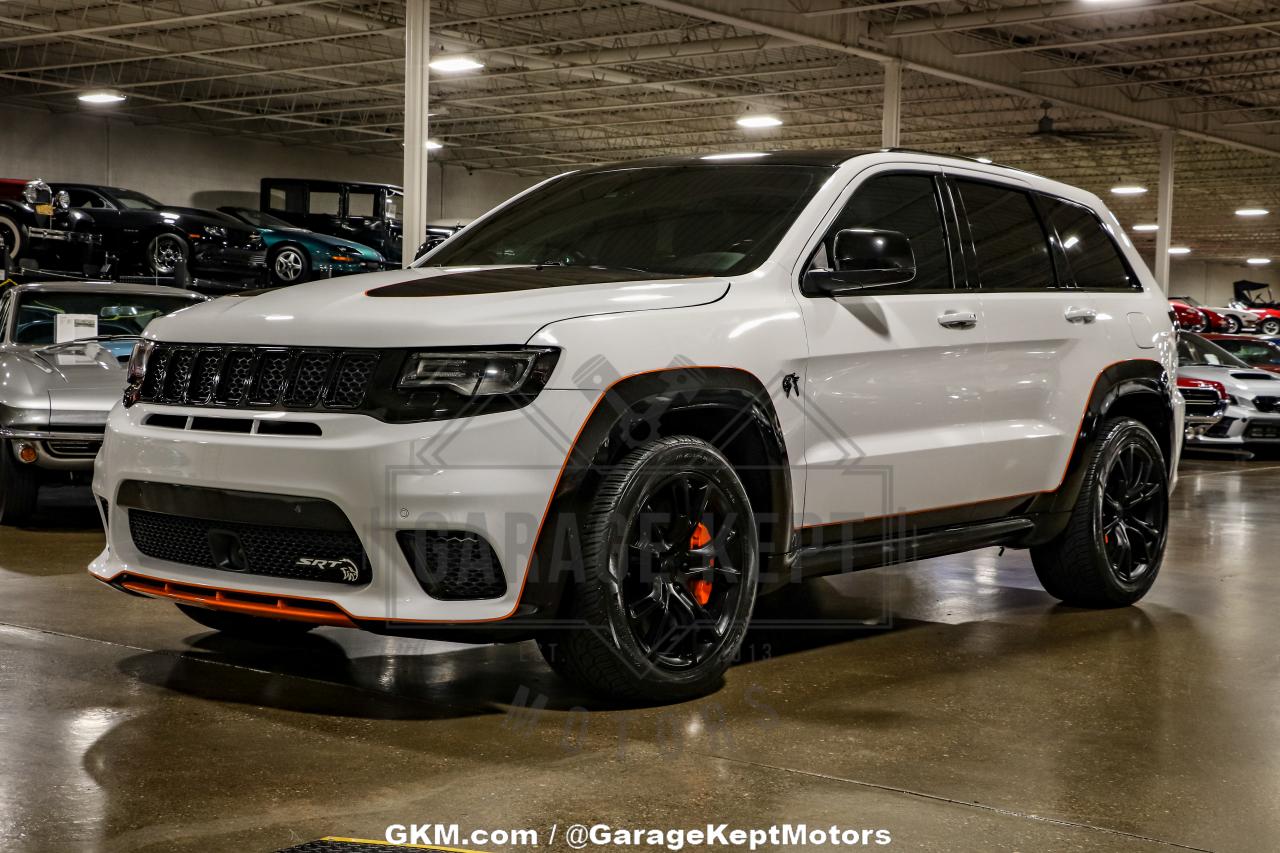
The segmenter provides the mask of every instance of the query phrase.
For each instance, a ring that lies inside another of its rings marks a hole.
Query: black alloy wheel
[[[1065,528],[1051,540],[1031,547],[1032,566],[1047,592],[1066,603],[1086,607],[1114,607],[1132,604],[1141,599],[1155,582],[1163,559],[1168,531],[1168,474],[1164,453],[1150,430],[1141,422],[1124,416],[1106,421],[1089,453],[1080,490]]]
[[[693,668],[722,650],[742,595],[748,594],[741,582],[747,536],[742,526],[749,521],[726,493],[701,471],[683,469],[652,486],[611,561],[619,604],[632,636],[647,658],[657,667],[674,670]]]
[[[1109,469],[1099,483],[1102,492],[1101,499],[1097,502],[1100,515],[1098,525],[1107,557],[1116,576],[1128,583],[1137,583],[1157,565],[1162,554],[1167,533],[1167,499],[1163,459],[1152,454],[1147,446],[1137,441],[1126,444],[1111,460]]]
[[[691,698],[714,690],[738,654],[755,601],[760,572],[756,521],[748,495],[734,468],[715,446],[689,435],[652,440],[609,468],[593,495],[582,533],[583,578],[572,585],[566,616],[571,624],[539,637],[538,646],[553,669],[564,677],[608,698],[655,703]]]

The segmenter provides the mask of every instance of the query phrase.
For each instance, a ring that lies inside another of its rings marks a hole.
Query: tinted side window
[[[934,179],[928,175],[895,174],[872,178],[858,188],[836,220],[815,257],[813,266],[827,267],[836,233],[849,228],[868,228],[901,232],[910,239],[918,271],[913,280],[894,289],[927,290],[952,289],[951,266],[942,211]]]
[[[76,208],[105,209],[107,206],[106,201],[96,194],[86,190],[78,189],[71,189],[67,191],[68,193],[70,206]]]
[[[339,205],[340,197],[338,192],[312,191],[309,197],[308,213],[335,216],[339,216]]]
[[[1030,197],[1026,192],[994,185],[960,180],[957,184],[971,232],[981,286],[993,290],[1046,290],[1056,287],[1056,280],[1046,237]]]
[[[1114,242],[1092,211],[1078,205],[1045,198],[1044,202],[1050,226],[1056,231],[1063,250],[1067,257],[1074,282],[1078,287],[1088,289],[1132,289],[1134,282]]]
[[[375,196],[372,192],[356,191],[348,191],[348,202],[347,216],[352,216],[369,218],[375,216]]]

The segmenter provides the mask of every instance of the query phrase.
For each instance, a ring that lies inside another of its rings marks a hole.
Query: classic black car
[[[91,217],[69,209],[68,199],[64,194],[56,193],[43,180],[3,178],[0,182],[0,237],[8,257],[6,268],[16,273],[35,271],[60,273],[78,277],[97,274],[102,261],[102,245]]]
[[[265,271],[266,247],[258,231],[212,211],[169,206],[136,191],[98,185],[59,183],[53,189],[68,193],[71,208],[90,215],[108,250],[119,258],[119,272],[166,277],[176,274],[179,259],[186,259],[188,269],[193,276],[241,284],[259,283]]]
[[[353,241],[376,249],[392,264],[399,265],[402,255],[402,188],[396,185],[292,178],[263,178],[260,183],[260,209],[289,223],[315,232]]]

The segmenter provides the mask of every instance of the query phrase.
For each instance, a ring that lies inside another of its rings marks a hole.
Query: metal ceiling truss
[[[1158,163],[1154,132],[1171,127],[1179,131],[1178,199],[1195,205],[1196,217],[1175,217],[1176,239],[1228,258],[1238,255],[1237,243],[1260,233],[1280,239],[1272,225],[1235,222],[1230,212],[1242,204],[1280,205],[1280,5],[1262,0],[898,0],[687,0],[434,0],[432,14],[434,50],[475,55],[487,65],[481,72],[432,78],[433,133],[443,144],[440,160],[541,176],[579,165],[674,152],[707,152],[759,147],[865,147],[879,144],[884,62],[898,59],[904,67],[901,136],[904,145],[993,158],[1105,192],[1112,182],[1141,181],[1153,186]],[[74,95],[89,88],[116,88],[130,95],[119,119],[398,158],[403,121],[403,0],[6,0],[0,4],[0,100],[60,112],[80,110]],[[1108,138],[1034,136],[1046,100],[1058,130],[1112,132]],[[786,123],[773,131],[745,132],[734,121],[748,110],[777,114]],[[1154,194],[1114,200],[1122,218],[1154,218]]]

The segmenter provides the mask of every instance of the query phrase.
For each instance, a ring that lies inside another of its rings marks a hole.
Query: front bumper
[[[364,415],[297,412],[231,412],[141,404],[111,412],[103,450],[95,467],[94,492],[107,506],[107,547],[88,568],[100,580],[154,595],[168,583],[176,590],[210,589],[331,605],[352,622],[463,623],[501,620],[516,613],[536,538],[574,436],[595,401],[595,394],[576,391],[544,391],[531,405],[519,410],[459,420],[412,424],[386,424]],[[371,567],[371,582],[359,586],[210,569],[144,556],[133,543],[127,511],[115,506],[121,482],[130,480],[315,498],[337,505],[358,535]],[[425,593],[397,541],[396,532],[408,530],[461,530],[484,537],[497,554],[507,585],[501,598],[457,601],[436,600]],[[221,432],[150,424],[149,415],[201,418],[236,417],[263,421],[308,422],[321,428],[320,436],[274,435]],[[137,587],[141,576],[154,592]]]
[[[1280,445],[1280,414],[1270,413],[1260,413],[1255,409],[1234,405],[1228,407],[1223,418],[1201,435],[1187,438],[1187,445],[1193,447],[1231,447],[1242,448],[1248,445]]]
[[[17,445],[27,443],[36,448],[37,458],[33,465],[42,469],[58,471],[88,471],[93,469],[94,461],[103,441],[103,433],[0,428],[0,442],[7,446],[0,447],[0,452],[16,453]]]

